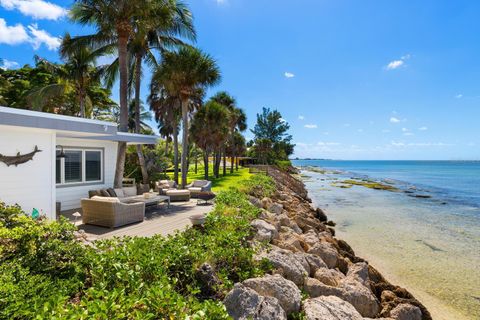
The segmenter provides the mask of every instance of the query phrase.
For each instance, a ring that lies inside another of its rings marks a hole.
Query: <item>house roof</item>
[[[54,130],[59,132],[59,135],[81,138],[102,140],[119,141],[135,144],[156,144],[160,137],[152,135],[132,134],[118,131],[116,123],[91,119],[40,112],[28,110],[4,107],[0,107],[0,125],[4,125],[31,128]]]

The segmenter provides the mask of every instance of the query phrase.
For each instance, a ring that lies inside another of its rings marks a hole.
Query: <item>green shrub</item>
[[[260,174],[256,174],[251,177],[247,180],[242,181],[240,184],[239,190],[247,194],[257,197],[257,198],[270,197],[272,196],[276,189],[274,180],[268,176]]]
[[[197,279],[196,271],[204,262],[212,265],[221,281],[215,289],[219,298],[228,292],[234,283],[265,274],[269,266],[262,262],[256,262],[253,258],[255,251],[249,245],[248,240],[252,237],[250,221],[260,215],[260,210],[251,205],[245,192],[259,196],[270,196],[274,191],[273,182],[270,178],[258,175],[243,183],[241,188],[222,192],[217,196],[215,208],[208,216],[203,229],[191,228],[166,237],[156,236],[149,238],[120,238],[96,241],[95,247],[83,245],[75,239],[75,227],[65,220],[59,221],[35,220],[25,215],[19,207],[9,207],[0,203],[0,319],[29,319],[33,318],[68,319],[228,319],[228,315],[220,300],[202,296],[202,283]]]

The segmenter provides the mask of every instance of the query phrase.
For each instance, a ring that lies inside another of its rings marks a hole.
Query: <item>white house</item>
[[[56,215],[56,202],[60,202],[62,210],[80,208],[80,198],[88,197],[88,190],[113,187],[118,142],[123,141],[129,144],[156,144],[158,136],[151,136],[118,132],[116,123],[4,107],[0,107],[0,200],[8,204],[19,204],[26,212],[30,212],[35,208],[48,217],[53,219]],[[25,162],[30,157],[29,153],[33,153],[32,159]],[[65,157],[58,156],[63,151]],[[12,162],[24,162],[16,165]],[[34,152],[36,148],[42,151]]]

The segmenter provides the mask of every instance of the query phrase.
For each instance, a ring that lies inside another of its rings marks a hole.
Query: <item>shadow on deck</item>
[[[205,214],[211,211],[213,207],[212,205],[197,205],[197,201],[194,199],[187,202],[173,202],[169,209],[165,203],[153,208],[147,208],[144,221],[112,229],[104,227],[83,224],[80,216],[75,223],[80,230],[84,230],[87,235],[89,240],[101,239],[126,236],[134,236],[149,237],[157,234],[166,235],[171,234],[178,230],[183,230],[191,225],[189,217],[195,214]],[[72,222],[75,222],[74,212],[78,212],[82,213],[80,209],[63,211],[61,214]]]

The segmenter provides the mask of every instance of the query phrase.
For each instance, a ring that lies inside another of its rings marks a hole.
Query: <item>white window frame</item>
[[[83,185],[98,184],[103,183],[104,179],[104,148],[90,148],[68,147],[64,147],[63,150],[64,152],[73,151],[80,151],[82,156],[81,161],[81,170],[82,174],[81,181],[71,182],[65,182],[65,158],[60,158],[60,183],[56,183],[56,187],[71,186]],[[100,180],[96,180],[86,181],[86,152],[92,152],[100,152],[100,163],[101,161],[100,170]],[[58,148],[56,150],[56,154],[62,150]],[[56,166],[56,160],[55,163]]]

